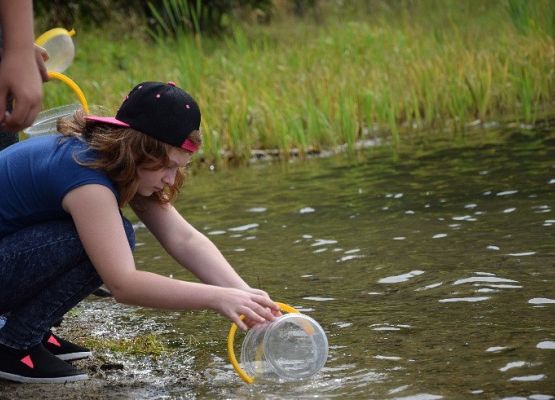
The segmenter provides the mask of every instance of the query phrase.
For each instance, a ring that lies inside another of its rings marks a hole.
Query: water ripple
[[[442,397],[444,396],[431,394],[425,393],[421,393],[423,394],[419,394],[402,397],[395,397],[394,400],[436,400],[444,398]]]
[[[412,278],[414,277],[425,273],[425,271],[419,270],[414,270],[404,274],[383,278],[378,281],[380,283],[387,283],[385,284],[394,283],[399,283],[407,281]]]
[[[258,213],[262,213],[267,211],[267,208],[263,207],[255,207],[247,209],[248,212]]]
[[[536,252],[534,251],[526,251],[528,252],[511,253],[506,254],[506,255],[511,256],[517,257],[524,256],[528,256],[536,254]]]
[[[389,356],[381,355],[377,355],[373,357],[374,359],[385,360],[394,361],[398,361],[402,359],[401,357],[397,356]]]
[[[319,239],[316,239],[315,244],[314,242],[311,246],[313,247],[325,245],[339,243],[335,240]]]
[[[486,352],[499,352],[508,349],[508,347],[504,346],[494,346],[492,347],[488,347],[490,348],[486,349]]]
[[[555,304],[555,300],[554,299],[544,298],[533,298],[529,300],[528,303],[533,304],[539,305],[548,304]]]
[[[404,328],[407,329],[412,327],[410,325],[402,324],[393,325],[395,324],[389,324],[385,323],[387,324],[374,324],[370,325],[370,328],[374,331],[399,331]]]
[[[346,322],[341,322],[339,321],[331,323],[339,328],[346,328],[352,326],[352,323]]]
[[[483,283],[517,283],[519,282],[514,280],[503,278],[501,278],[488,276],[486,277],[472,277],[468,278],[460,279],[454,282],[453,285],[457,285],[461,284],[478,282]]]
[[[555,341],[541,341],[543,342],[539,342],[536,346],[536,348],[541,349],[546,349],[555,350]]]
[[[440,299],[439,302],[441,303],[462,302],[477,302],[484,301],[490,299],[490,297],[486,296],[479,296],[475,297],[470,297],[452,298]]]
[[[452,217],[453,220],[458,221],[468,221],[472,222],[473,221],[477,221],[477,219],[470,215],[464,215],[462,216],[456,216]]]
[[[303,297],[303,299],[313,301],[320,301],[318,302],[331,301],[336,300],[335,298],[329,297],[322,297],[314,296],[311,296],[307,297]]]
[[[488,286],[493,288],[504,289],[520,289],[523,287],[519,285],[497,284],[490,284],[486,286]]]
[[[430,284],[420,288],[415,289],[415,291],[422,291],[432,289],[440,286],[444,283],[443,282],[440,282],[436,283]]]
[[[511,362],[507,363],[504,367],[500,368],[499,367],[499,371],[504,372],[508,371],[509,369],[522,367],[530,364],[524,361],[514,361],[516,362]]]
[[[347,255],[343,256],[340,258],[335,261],[337,262],[343,262],[355,259],[364,258],[364,256],[363,255],[359,255],[353,254],[355,255]]]
[[[536,375],[531,375],[514,377],[509,379],[511,381],[527,382],[532,381],[536,381],[543,380],[547,376],[543,374],[538,374]]]
[[[509,191],[505,191],[496,193],[496,196],[506,196],[518,193],[518,190],[507,190]]]
[[[250,223],[252,224],[248,224],[236,227],[230,228],[229,227],[228,231],[237,232],[246,231],[251,229],[256,228],[260,225],[256,223]]]

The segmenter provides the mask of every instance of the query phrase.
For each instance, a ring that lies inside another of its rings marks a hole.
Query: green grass
[[[372,2],[372,12],[359,8],[355,10],[326,9],[324,21],[298,20],[290,17],[265,25],[236,24],[227,36],[217,39],[182,34],[177,40],[149,40],[144,32],[127,31],[118,24],[101,29],[75,27],[77,54],[75,62],[66,72],[82,87],[90,103],[103,105],[113,112],[132,86],[142,80],[175,81],[198,99],[203,115],[202,127],[204,134],[203,158],[210,163],[242,163],[248,160],[252,149],[279,149],[285,159],[293,148],[302,153],[344,144],[351,150],[357,141],[376,128],[396,146],[412,131],[448,127],[460,132],[468,122],[494,120],[508,115],[527,123],[534,122],[538,109],[553,106],[555,99],[555,62],[554,25],[555,3],[548,0],[512,0],[491,2],[443,0],[429,0],[416,2]],[[45,87],[46,108],[74,101],[72,93],[60,83],[52,82]]]

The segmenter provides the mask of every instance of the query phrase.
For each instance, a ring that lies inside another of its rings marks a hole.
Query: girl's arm
[[[171,204],[161,205],[151,198],[139,198],[140,202],[133,207],[138,216],[170,255],[180,264],[184,266],[197,276],[201,281],[208,284],[226,287],[232,287],[247,290],[252,289],[236,272],[213,243],[204,235],[187,222]]]
[[[233,321],[242,329],[246,329],[246,325],[238,318],[242,314],[251,319],[261,322],[274,319],[270,309],[276,309],[275,305],[266,295],[242,290],[182,281],[136,269],[132,253],[123,226],[116,198],[107,187],[95,184],[88,184],[77,188],[69,192],[64,198],[62,204],[64,208],[72,217],[86,252],[97,271],[118,302],[142,306],[166,309],[213,309]]]

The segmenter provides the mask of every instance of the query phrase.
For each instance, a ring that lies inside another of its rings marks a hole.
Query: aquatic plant
[[[156,335],[152,334],[148,334],[132,338],[114,339],[91,337],[84,338],[82,341],[82,345],[98,350],[108,350],[123,353],[137,355],[144,355],[157,356],[167,351],[166,347]]]

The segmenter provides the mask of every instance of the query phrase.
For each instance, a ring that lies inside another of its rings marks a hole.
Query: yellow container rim
[[[227,344],[228,358],[232,365],[234,369],[244,382],[248,384],[254,383],[254,377],[247,374],[247,372],[242,369],[235,355],[234,347],[234,343],[236,334],[238,327],[235,323],[232,323],[228,335],[227,340]],[[282,312],[283,311],[289,313],[300,313],[299,311],[292,307],[286,304],[282,303],[276,302]],[[241,315],[240,319],[244,319],[244,315]]]
[[[76,33],[74,29],[72,29],[69,31],[63,28],[54,28],[45,32],[38,37],[35,41],[36,45],[43,46],[46,42],[50,40],[56,36],[65,35],[72,37]]]

